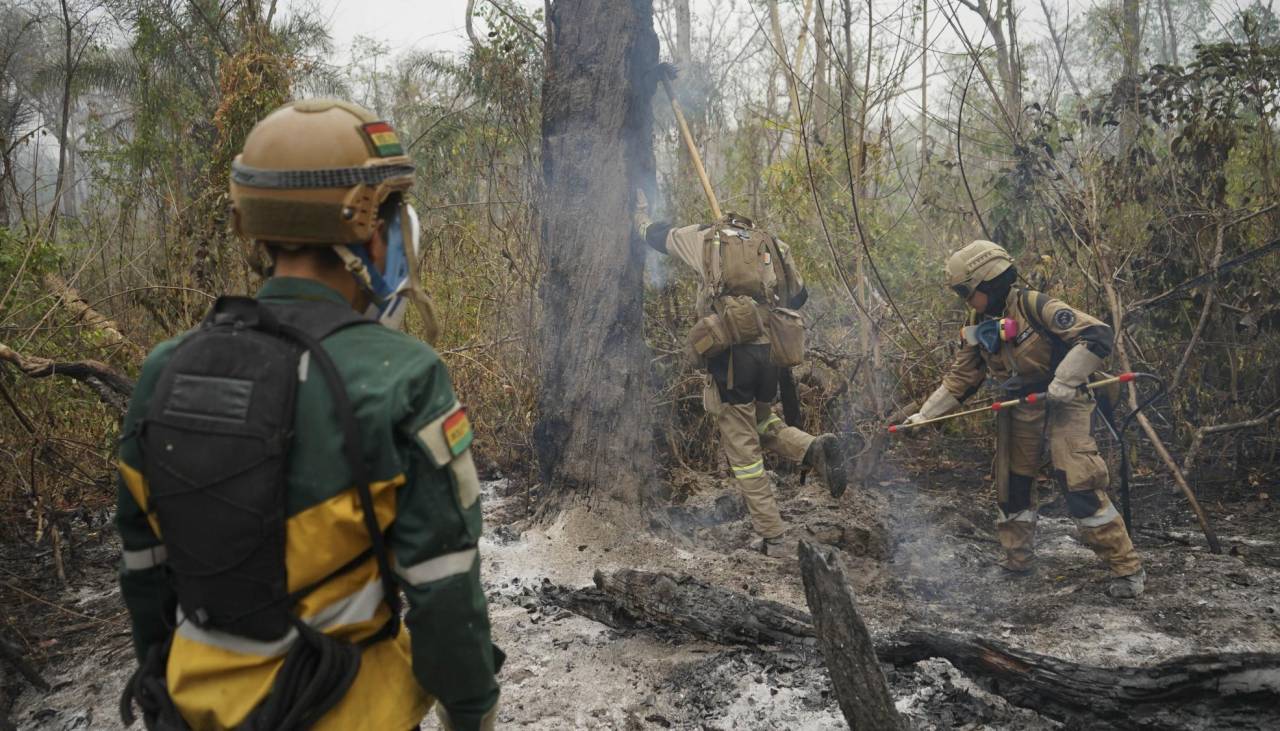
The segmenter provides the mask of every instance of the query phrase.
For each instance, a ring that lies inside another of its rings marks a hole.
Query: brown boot
[[[1137,573],[1113,578],[1107,588],[1107,594],[1113,598],[1130,599],[1139,597],[1144,593],[1146,574],[1144,569],[1140,569]]]
[[[997,563],[1004,571],[1015,574],[1026,574],[1032,570],[1034,562],[1034,536],[1036,528],[1035,513],[1027,510],[997,521],[997,535],[1004,550],[1004,557]]]
[[[772,538],[763,538],[753,546],[767,556],[777,558],[790,558],[794,559],[798,557],[798,540],[793,531],[788,531],[780,535]]]
[[[803,457],[803,465],[812,467],[821,475],[833,498],[839,498],[847,488],[848,480],[845,468],[845,457],[843,447],[835,434],[827,433],[814,438]]]

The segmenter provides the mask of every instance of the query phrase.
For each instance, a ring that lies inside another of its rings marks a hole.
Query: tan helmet
[[[1007,270],[1015,262],[1004,248],[992,242],[984,240],[975,240],[951,255],[946,264],[945,271],[948,286],[966,300],[981,283],[992,280]]]
[[[244,148],[232,164],[230,191],[235,232],[246,239],[304,245],[362,245],[372,238],[376,225],[378,208],[392,193],[409,189],[413,182],[414,167],[391,125],[360,106],[334,99],[314,99],[287,103],[261,120],[246,138]]]

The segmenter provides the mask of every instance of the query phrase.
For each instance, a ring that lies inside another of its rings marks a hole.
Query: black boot
[[[822,477],[826,483],[832,497],[839,498],[846,490],[848,481],[845,469],[845,457],[843,448],[837,435],[829,433],[816,437],[805,453],[803,464],[814,468]]]

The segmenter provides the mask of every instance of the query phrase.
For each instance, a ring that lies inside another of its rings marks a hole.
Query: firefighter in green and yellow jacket
[[[1002,398],[1010,399],[1047,391],[1048,402],[1027,403],[998,412],[996,475],[998,499],[997,533],[1005,554],[999,564],[1010,575],[1032,570],[1037,512],[1032,487],[1044,460],[1042,445],[1047,439],[1053,477],[1065,496],[1067,509],[1086,544],[1109,566],[1114,576],[1107,593],[1118,598],[1133,598],[1144,592],[1146,576],[1122,519],[1107,495],[1108,469],[1089,430],[1095,400],[1082,387],[1110,354],[1114,343],[1112,328],[1086,313],[1040,292],[1014,287],[1018,275],[1011,256],[993,242],[977,240],[955,252],[946,263],[947,283],[973,311],[955,360],[940,385],[908,423],[937,418],[959,406],[990,378],[1002,390]]]
[[[417,218],[403,198],[414,172],[391,126],[354,105],[327,99],[287,104],[266,117],[251,132],[232,169],[231,196],[237,232],[265,250],[275,271],[254,299],[222,297],[203,326],[157,346],[146,361],[127,413],[119,453],[120,488],[117,522],[124,550],[120,581],[140,665],[121,706],[127,720],[136,702],[150,728],[211,730],[237,728],[387,729],[415,729],[434,704],[447,729],[493,728],[502,653],[492,644],[477,547],[481,531],[479,485],[470,450],[472,430],[443,363],[431,347],[396,330],[407,306],[427,303],[415,277]],[[259,379],[285,375],[297,395],[282,402],[287,420],[274,440],[256,435],[264,401],[282,390]],[[293,353],[283,369],[226,354],[256,341],[265,353]],[[256,326],[277,334],[296,331],[309,348],[279,351],[271,337],[246,338]],[[259,483],[246,483],[264,464],[278,466]],[[409,600],[400,631],[400,592]],[[216,335],[225,346],[202,352]],[[265,444],[261,457],[243,458]]]

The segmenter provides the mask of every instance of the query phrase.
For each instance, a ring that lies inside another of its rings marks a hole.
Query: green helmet
[[[948,286],[962,298],[967,299],[981,283],[994,279],[1011,267],[1014,263],[1013,259],[1004,248],[992,242],[984,240],[975,240],[951,255],[946,264],[945,271]]]

